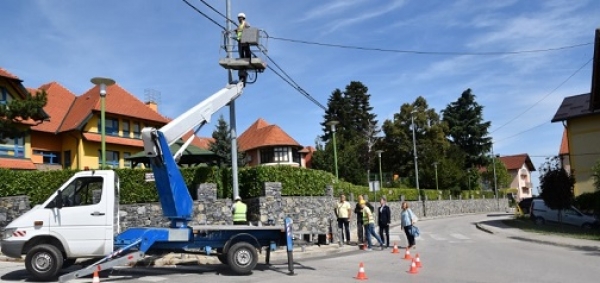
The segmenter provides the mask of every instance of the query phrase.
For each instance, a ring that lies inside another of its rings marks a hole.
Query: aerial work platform
[[[226,69],[237,70],[256,70],[261,71],[266,68],[266,64],[261,58],[256,57],[252,58],[223,58],[219,59],[219,63],[222,67]]]

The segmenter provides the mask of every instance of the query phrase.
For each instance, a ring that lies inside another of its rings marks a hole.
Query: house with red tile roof
[[[238,137],[239,150],[245,152],[249,166],[268,165],[288,165],[300,167],[307,167],[305,159],[305,155],[302,151],[303,147],[295,140],[278,126],[270,124],[263,119],[258,119],[246,130]]]
[[[37,168],[30,159],[30,136],[25,137],[17,138],[0,138],[3,142],[0,145],[0,168],[9,168],[21,170],[32,170]],[[24,99],[31,93],[35,95],[37,91],[30,91],[23,86],[21,79],[4,69],[0,67],[0,105],[6,105],[12,101]],[[26,129],[44,122],[45,121],[22,120],[24,121],[17,121]],[[47,117],[47,113],[43,113]]]
[[[556,112],[551,122],[560,122],[564,125],[565,129],[561,146],[561,152],[564,152],[569,156],[561,159],[568,160],[569,168],[568,172],[574,175],[575,182],[574,195],[576,196],[586,193],[591,193],[596,191],[594,172],[591,168],[600,161],[600,150],[598,150],[598,144],[600,144],[600,29],[596,29],[595,34],[595,39],[594,56],[592,70],[591,91],[588,93],[565,97]],[[563,151],[562,143],[567,148]]]
[[[98,85],[93,87],[79,97],[57,82],[51,82],[34,89],[28,89],[32,93],[43,90],[48,94],[48,101],[43,110],[51,117],[45,123],[31,126],[29,135],[18,141],[13,154],[8,158],[0,158],[0,168],[38,170],[69,168],[70,169],[95,169],[100,167],[101,144],[100,123],[101,105]],[[170,120],[158,113],[154,103],[144,103],[119,85],[107,86],[107,93],[105,102],[106,124],[106,161],[108,166],[118,168],[132,165],[124,158],[143,150],[143,146],[140,136],[142,128],[149,126],[160,128]],[[19,78],[0,68],[0,76],[21,83]],[[14,146],[10,144],[2,147]]]
[[[522,154],[507,156],[502,156],[498,158],[505,166],[511,178],[510,188],[517,188],[517,194],[516,198],[520,200],[524,198],[532,197],[532,190],[533,188],[531,180],[531,172],[536,170],[528,154]]]

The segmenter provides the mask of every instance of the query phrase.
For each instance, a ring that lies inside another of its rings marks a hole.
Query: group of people
[[[343,243],[350,244],[350,223],[352,215],[355,214],[357,221],[357,234],[359,243],[367,242],[367,250],[372,250],[372,242],[371,237],[374,237],[380,245],[381,249],[389,248],[390,244],[390,237],[389,233],[392,217],[392,213],[390,208],[387,204],[387,200],[385,196],[380,197],[380,206],[376,209],[365,199],[363,195],[359,195],[356,206],[353,210],[345,195],[341,194],[334,210],[337,218],[338,228],[342,231],[340,236]],[[409,207],[408,202],[402,202],[402,210],[400,214],[401,226],[404,229],[408,243],[408,248],[413,248],[415,245],[415,238],[411,231],[413,224],[417,221],[417,217]],[[375,211],[377,214],[377,219],[379,230],[379,234],[375,233]]]

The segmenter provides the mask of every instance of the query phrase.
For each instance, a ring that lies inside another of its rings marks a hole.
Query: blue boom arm
[[[151,167],[153,171],[159,198],[163,211],[164,216],[170,219],[172,228],[187,227],[187,222],[191,219],[193,210],[193,201],[175,160],[168,147],[196,127],[209,122],[212,115],[242,94],[243,88],[243,83],[229,84],[227,86],[201,102],[158,130],[151,127],[143,128],[142,133],[145,154],[149,158]],[[189,144],[188,140],[185,145]]]

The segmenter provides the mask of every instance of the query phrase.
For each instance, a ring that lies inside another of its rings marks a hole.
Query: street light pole
[[[414,115],[412,114],[416,113],[416,110],[411,112],[412,136],[413,134],[413,153],[414,157],[415,169],[416,185],[419,197],[420,198],[421,197],[419,184],[418,165],[418,160],[416,144],[415,128],[414,119]]]
[[[339,179],[338,170],[337,159],[337,155],[336,136],[336,125],[340,124],[339,123],[339,121],[332,120],[332,121],[327,122],[326,125],[329,125],[331,128],[333,141],[334,159],[334,164],[336,180],[337,182]]]
[[[497,203],[498,209],[500,209],[499,198],[498,190],[497,185],[496,164],[495,166],[496,162],[495,163],[496,158],[494,154],[493,143],[492,144],[491,150],[492,154],[493,165],[494,183],[494,192]]]
[[[105,129],[105,107],[106,91],[106,87],[115,84],[115,82],[113,79],[101,77],[95,77],[91,79],[92,83],[99,86],[100,90],[101,110],[101,130],[100,128],[101,134],[101,169],[104,169],[106,165],[106,145],[105,140],[106,136]]]
[[[378,156],[379,162],[379,167],[380,185],[380,190],[384,189],[383,188],[382,173],[381,159],[381,155],[383,151],[384,150],[377,150],[376,152]],[[377,199],[377,192],[375,189],[375,202]]]

